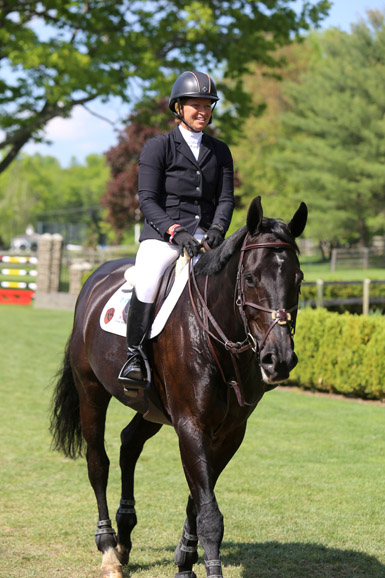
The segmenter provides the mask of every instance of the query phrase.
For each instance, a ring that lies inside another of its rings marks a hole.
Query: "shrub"
[[[348,313],[340,314],[321,309],[313,310],[309,308],[299,311],[295,344],[299,362],[290,377],[290,383],[295,384],[305,389],[313,389],[369,399],[385,399],[385,318],[380,316],[361,316]]]

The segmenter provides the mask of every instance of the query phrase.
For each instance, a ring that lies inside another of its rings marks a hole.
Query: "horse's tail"
[[[83,454],[84,442],[81,429],[79,396],[75,384],[70,359],[70,345],[68,341],[65,351],[62,368],[58,372],[57,377],[58,379],[52,399],[52,403],[50,425],[50,431],[53,437],[52,444],[53,449],[63,452],[65,456],[70,458],[75,459]]]

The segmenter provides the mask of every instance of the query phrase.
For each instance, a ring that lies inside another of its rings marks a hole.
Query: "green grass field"
[[[266,394],[250,421],[245,441],[217,484],[217,498],[225,520],[225,533],[222,551],[225,578],[385,578],[385,437],[384,406],[310,395],[280,389]],[[0,577],[98,578],[101,558],[95,547],[93,534],[97,520],[95,499],[88,481],[85,460],[73,462],[50,450],[48,418],[53,376],[58,368],[72,323],[72,314],[64,311],[40,311],[30,307],[3,305],[0,309],[1,351],[0,462]],[[172,578],[175,573],[173,554],[184,522],[187,486],[182,472],[175,433],[165,426],[147,445],[137,466],[136,495],[139,524],[134,532],[131,564],[124,574],[125,578]],[[118,461],[120,431],[134,414],[114,401],[109,410],[106,438],[111,464],[109,489],[110,513],[113,517],[118,504],[120,487]],[[200,560],[196,567],[197,578],[206,577],[200,550]]]
[[[304,280],[307,282],[312,282],[320,279],[324,281],[362,281],[367,278],[374,280],[385,280],[385,268],[351,269],[340,269],[334,272],[330,270],[330,262],[318,263],[312,263],[305,259],[301,263],[301,268],[304,274]]]

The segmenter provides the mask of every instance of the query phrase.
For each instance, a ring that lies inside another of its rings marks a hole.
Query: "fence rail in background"
[[[331,271],[335,271],[338,269],[357,269],[380,268],[385,267],[385,254],[381,247],[372,247],[368,248],[340,248],[332,249],[331,256]]]
[[[370,297],[370,286],[375,284],[380,285],[385,285],[385,281],[366,279],[362,281],[328,281],[318,280],[315,282],[304,282],[302,286],[316,286],[317,290],[317,296],[315,300],[300,300],[300,307],[329,307],[344,305],[362,305],[362,312],[365,316],[369,313],[370,305],[379,304],[385,304],[385,297]],[[324,299],[324,287],[333,285],[362,285],[362,297],[357,297],[338,299]]]
[[[94,269],[107,261],[129,257],[136,254],[137,249],[137,245],[120,245],[115,247],[99,248],[97,250],[91,249],[86,249],[74,250],[64,249],[62,253],[62,257],[60,277],[60,291],[68,290],[68,287],[70,283],[70,271],[72,267],[77,265],[88,264],[90,270]]]

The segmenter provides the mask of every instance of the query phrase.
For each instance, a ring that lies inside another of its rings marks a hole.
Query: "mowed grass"
[[[221,477],[216,490],[218,502],[225,519],[225,533],[222,551],[225,578],[385,578],[385,423],[383,406],[303,394],[283,389],[267,393],[251,418],[243,445]],[[95,499],[88,481],[85,460],[71,461],[50,450],[49,407],[52,390],[52,378],[59,366],[72,323],[72,314],[64,311],[35,310],[31,307],[4,305],[0,307],[1,355],[0,359],[1,389],[0,424],[0,576],[24,578],[40,577],[77,578],[98,577],[101,558],[95,547],[93,534],[97,520]],[[125,578],[170,578],[174,576],[173,552],[179,539],[185,516],[185,507],[188,491],[181,467],[176,437],[172,428],[165,427],[146,446],[136,470],[136,497],[139,523],[134,532],[130,566],[124,572]],[[109,488],[110,516],[114,517],[120,495],[119,434],[134,413],[113,401],[109,410],[106,439],[111,465]],[[200,549],[200,558],[195,570],[199,578],[206,578]]]
[[[351,269],[339,269],[336,271],[331,271],[329,262],[319,263],[314,263],[307,261],[305,257],[301,264],[301,268],[304,274],[304,282],[314,282],[320,279],[326,282],[329,281],[362,281],[367,278],[374,280],[385,280],[385,268],[371,268],[365,269],[361,268]]]

